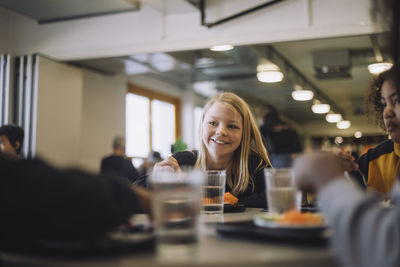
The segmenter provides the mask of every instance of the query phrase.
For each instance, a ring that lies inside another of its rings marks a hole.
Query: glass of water
[[[269,212],[282,213],[292,209],[296,209],[299,210],[300,208],[302,197],[301,193],[296,187],[293,173],[291,169],[271,169],[267,168],[269,169],[264,169],[265,178],[266,182],[266,190],[268,210]]]
[[[163,171],[154,173],[151,179],[152,197],[152,204],[156,241],[157,255],[163,259],[177,260],[189,257],[196,252],[199,238],[199,221],[201,194],[201,186],[203,183],[204,173],[198,170],[189,172],[167,172]]]
[[[203,188],[202,213],[209,214],[222,214],[224,206],[224,199],[226,179],[226,170],[210,170],[206,172]]]

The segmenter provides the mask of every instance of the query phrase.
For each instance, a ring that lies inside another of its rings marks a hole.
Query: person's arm
[[[333,247],[346,266],[398,266],[400,262],[400,194],[399,185],[394,186],[394,208],[384,208],[381,204],[380,199],[369,197],[357,187],[352,185],[343,178],[343,166],[340,160],[330,153],[315,153],[297,158],[294,165],[294,170],[298,185],[302,190],[319,192],[318,199],[322,211],[328,223],[333,228],[332,241]]]
[[[170,156],[168,157],[162,161],[155,164],[153,170],[153,176],[155,172],[164,171],[170,171],[175,172],[180,171],[180,166],[178,162],[174,157]]]
[[[344,263],[349,266],[399,266],[400,260],[400,208],[399,203],[394,203],[394,207],[390,208],[384,208],[379,198],[368,197],[358,188],[351,186],[345,179],[338,179],[322,189],[318,197],[321,209],[326,219],[333,229],[332,243],[335,250]],[[400,195],[398,183],[395,190],[395,195],[398,199]]]
[[[183,151],[181,152],[177,152],[160,162],[156,163],[154,167],[153,172],[163,171],[172,171],[174,172],[181,171],[181,167],[187,166],[192,168],[195,164],[197,159],[197,154],[193,151]]]
[[[126,180],[108,176],[100,176],[88,174],[77,170],[70,170],[60,171],[39,160],[22,160],[18,161],[0,161],[0,170],[1,174],[0,185],[0,211],[2,215],[0,222],[1,237],[19,237],[23,239],[53,238],[62,239],[81,239],[100,234],[124,222],[135,212],[139,211],[146,201],[144,196],[138,196]]]

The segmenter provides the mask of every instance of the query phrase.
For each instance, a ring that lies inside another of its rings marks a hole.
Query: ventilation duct
[[[313,57],[313,62],[314,68],[316,72],[315,77],[319,79],[349,78],[351,78],[350,72],[351,66],[350,53],[348,49],[343,49],[339,50],[327,50],[313,51],[312,55]]]

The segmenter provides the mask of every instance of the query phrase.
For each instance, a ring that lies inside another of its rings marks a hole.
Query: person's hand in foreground
[[[170,156],[169,157],[160,162],[156,163],[153,170],[153,174],[154,172],[163,171],[169,171],[178,172],[181,170],[177,160],[174,157]]]
[[[339,157],[331,153],[327,152],[317,152],[315,153],[305,154],[297,157],[293,165],[293,169],[296,180],[297,186],[303,191],[313,193],[319,191],[320,189],[331,181],[339,177],[343,176],[344,168],[342,161]]]

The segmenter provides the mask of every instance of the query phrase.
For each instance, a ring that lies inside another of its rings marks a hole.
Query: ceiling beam
[[[265,3],[243,11],[227,17],[216,21],[211,23],[207,23],[206,20],[206,16],[205,12],[206,6],[206,0],[200,0],[201,23],[202,26],[206,26],[209,28],[213,27],[232,20],[251,13],[260,10],[260,9],[268,7],[281,2],[286,1],[284,0],[275,0],[269,1]]]

